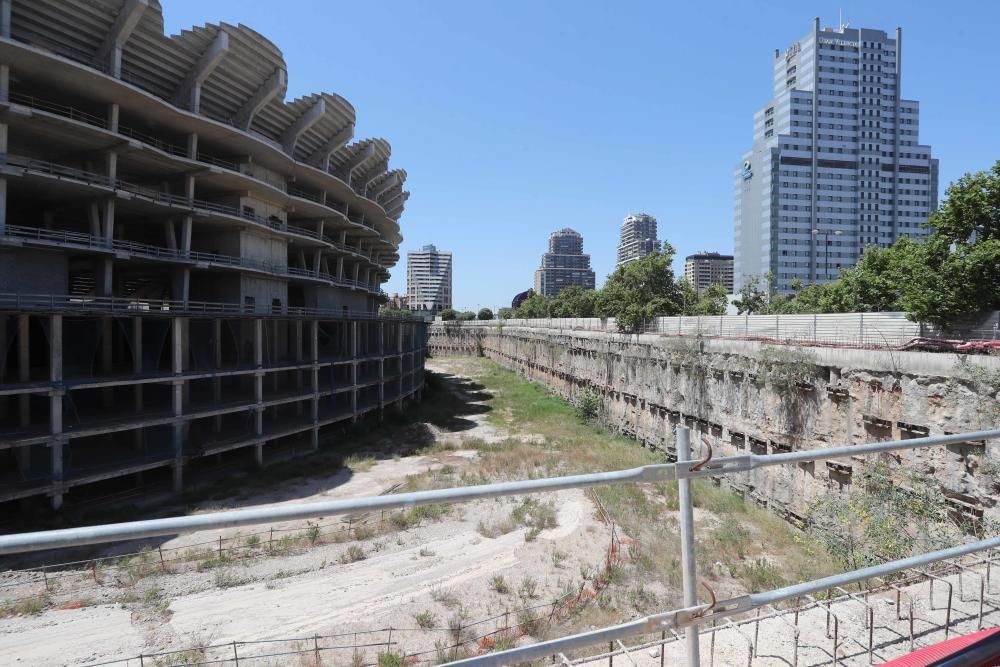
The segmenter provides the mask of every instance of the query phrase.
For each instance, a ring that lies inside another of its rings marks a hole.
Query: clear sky
[[[370,0],[362,3],[325,0],[162,0],[168,33],[209,22],[243,23],[261,32],[283,50],[288,66],[289,98],[325,90],[347,98],[357,111],[357,137],[382,136],[392,144],[392,166],[406,168],[411,195],[401,220],[404,244],[386,291],[405,291],[405,252],[430,242],[454,253],[454,300],[457,308],[508,305],[513,294],[530,287],[549,232],[569,225],[582,234],[600,285],[613,266],[620,222],[629,212],[647,212],[658,218],[660,235],[677,249],[679,266],[685,255],[702,250],[733,252],[733,170],[752,141],[752,113],[771,96],[771,54],[806,36],[816,15],[824,26],[837,26],[839,9],[850,26],[903,31],[903,97],[921,102],[920,142],[930,144],[940,161],[942,188],[964,172],[985,169],[1000,157],[1000,74],[997,36],[1000,0],[856,0],[844,3],[791,1],[607,2],[576,0]]]

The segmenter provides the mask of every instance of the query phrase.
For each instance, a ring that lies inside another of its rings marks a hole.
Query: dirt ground
[[[83,608],[49,609],[36,615],[22,614],[0,620],[0,652],[4,664],[44,665],[87,664],[202,645],[346,634],[352,638],[344,644],[387,641],[385,634],[366,631],[394,627],[393,650],[399,652],[433,651],[435,642],[451,645],[455,622],[464,625],[522,607],[548,605],[585,571],[600,566],[609,544],[610,528],[595,516],[595,509],[583,491],[572,490],[546,496],[557,508],[557,524],[527,541],[528,528],[523,527],[490,539],[476,528],[507,517],[522,499],[510,498],[455,505],[442,518],[359,541],[324,544],[290,550],[288,554],[242,560],[208,569],[192,568],[145,578],[124,589],[120,579],[93,584],[83,593],[74,592],[72,583],[64,583],[55,596],[66,606],[85,595]],[[485,422],[484,414],[473,414],[474,426],[455,433],[433,428],[435,439],[460,448],[434,454],[387,459],[258,494],[211,501],[204,508],[275,506],[382,494],[405,482],[407,477],[442,469],[475,469],[477,452],[460,449],[461,439],[474,438],[489,442],[507,437]],[[38,577],[0,572],[0,600],[38,591]],[[228,544],[241,533],[235,529],[188,534],[161,543],[164,550],[214,541],[221,534]],[[267,645],[239,646],[240,656],[274,652]],[[492,631],[499,621],[460,631],[463,637]],[[346,553],[353,544],[362,547],[364,558],[350,563]],[[301,656],[277,656],[267,664],[299,664]],[[274,529],[308,529],[304,521],[273,525]],[[296,643],[275,642],[290,651],[303,648]],[[423,613],[422,623],[439,629],[420,629],[416,616]],[[161,664],[176,664],[177,655],[161,659]],[[373,662],[377,646],[367,651],[367,662]],[[202,657],[225,656],[223,648]],[[507,586],[490,584],[501,576]],[[127,544],[110,553],[129,551]]]

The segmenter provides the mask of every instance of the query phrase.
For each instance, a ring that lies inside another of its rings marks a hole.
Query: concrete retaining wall
[[[671,456],[674,452],[673,425],[683,422],[699,430],[694,442],[707,438],[717,456],[793,451],[837,444],[860,443],[984,429],[1000,423],[1000,358],[986,356],[769,345],[760,342],[649,335],[631,336],[591,331],[572,331],[510,325],[486,327],[436,323],[429,329],[430,354],[483,354],[572,400],[582,391],[600,392],[608,424]],[[967,444],[905,452],[885,458],[904,478],[907,471],[936,477],[955,511],[974,517],[994,515],[997,495],[989,465],[1000,460],[1000,442]],[[848,487],[859,474],[860,458],[753,471],[728,478],[734,489],[794,521],[800,520],[810,499]]]

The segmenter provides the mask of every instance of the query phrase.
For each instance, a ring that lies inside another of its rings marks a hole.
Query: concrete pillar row
[[[50,395],[50,413],[49,422],[52,482],[52,506],[54,510],[60,509],[63,503],[63,447],[64,443],[62,414],[64,390],[62,386],[63,374],[63,342],[62,315],[51,315],[50,320],[49,343],[49,379],[53,386]]]

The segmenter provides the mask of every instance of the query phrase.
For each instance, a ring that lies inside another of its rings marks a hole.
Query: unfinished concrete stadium
[[[419,396],[423,382],[423,324],[378,318],[381,288],[398,259],[406,172],[389,169],[390,144],[379,138],[352,142],[355,114],[348,101],[322,92],[285,103],[286,67],[279,49],[245,25],[209,24],[166,37],[158,0],[0,0],[0,431],[0,503],[48,497],[57,510],[70,490],[82,497],[154,481],[182,489],[185,468],[196,467],[208,457],[262,462],[320,446],[358,418],[375,419]]]

